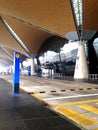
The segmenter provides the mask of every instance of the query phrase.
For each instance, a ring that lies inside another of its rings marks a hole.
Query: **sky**
[[[97,37],[94,41],[94,43],[98,43],[98,39]]]
[[[74,49],[78,48],[79,43],[77,42],[69,42],[67,45],[66,43],[62,49],[63,53],[66,53],[64,54],[68,53]]]
[[[64,45],[62,49],[61,47],[61,52],[66,54],[67,53],[68,53],[74,49],[77,49],[79,44],[79,42],[77,42],[69,41],[69,43]],[[44,54],[44,57],[41,56],[40,59],[41,62],[44,62],[49,60],[53,58],[53,56],[57,55],[57,53],[52,51],[46,51],[48,52]]]

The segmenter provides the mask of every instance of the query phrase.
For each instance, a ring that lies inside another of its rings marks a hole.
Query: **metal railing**
[[[88,79],[93,80],[98,80],[98,74],[89,74],[88,77]]]
[[[56,78],[63,78],[70,79],[71,78],[72,79],[74,77],[70,76],[65,75],[67,74],[59,73],[54,73],[53,77]],[[88,76],[88,80],[94,81],[98,81],[98,74],[89,74]]]
[[[66,74],[62,73],[54,73],[53,77],[55,78],[62,79],[68,79],[72,80],[74,78],[71,76],[67,76]]]

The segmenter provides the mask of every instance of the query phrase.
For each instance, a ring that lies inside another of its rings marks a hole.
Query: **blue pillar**
[[[13,81],[14,93],[17,94],[19,93],[19,86],[20,82],[19,84],[20,78],[20,53],[18,52],[14,52],[14,70]]]

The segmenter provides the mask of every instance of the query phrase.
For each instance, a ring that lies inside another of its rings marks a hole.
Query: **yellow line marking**
[[[49,104],[43,100],[43,99],[36,95],[32,94],[29,94],[34,97],[45,104],[48,104],[46,105],[51,107],[50,104]]]
[[[88,90],[87,88],[77,88],[72,91],[72,89],[65,89],[65,91],[62,92],[68,92],[81,91]],[[39,91],[35,91],[37,92],[31,92],[34,94],[43,94]],[[44,93],[48,93],[46,94],[51,93],[52,93],[51,90],[46,90],[48,91],[44,91]],[[53,90],[56,92],[61,93],[62,91],[63,90]],[[91,90],[97,90],[95,88],[91,88]],[[23,91],[27,92],[29,91],[25,90]],[[81,89],[82,89],[83,90],[81,90]]]
[[[51,106],[41,98],[38,96],[33,94],[29,94],[34,97],[48,106]]]
[[[96,129],[92,129],[94,130],[98,130],[98,128],[94,128]]]
[[[76,89],[75,90],[75,91],[79,91],[79,88],[78,88]]]
[[[79,107],[91,112],[96,113],[94,114],[98,114],[98,108],[85,104],[83,105],[79,105]]]
[[[84,115],[72,110],[68,108],[61,108],[57,109],[57,111],[58,112],[64,115],[65,116],[66,116],[75,122],[83,126],[87,126],[92,125],[98,123],[98,122],[97,122],[94,120]]]
[[[66,92],[70,92],[70,89],[67,89]]]
[[[90,89],[93,90],[97,90],[94,88]]]
[[[51,90],[47,90],[46,92],[47,94],[52,92],[49,91]]]
[[[87,88],[83,88],[83,90],[89,90]]]
[[[60,90],[56,90],[57,93],[58,91],[58,93],[62,91]]]
[[[32,92],[35,94],[41,94],[38,92]]]
[[[63,107],[61,106],[66,106],[78,104],[81,104],[94,102],[98,102],[98,99],[94,99],[96,100],[92,100],[80,101],[72,102],[68,102],[60,104],[51,104],[52,107],[61,107],[59,106]]]

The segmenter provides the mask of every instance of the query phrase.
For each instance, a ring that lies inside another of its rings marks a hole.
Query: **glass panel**
[[[47,76],[50,76],[50,72],[51,74],[53,70],[54,73],[60,74],[64,76],[66,75],[67,76],[73,76],[74,72],[75,65],[77,53],[79,42],[69,41],[68,43],[63,46],[63,48],[61,48],[59,53],[58,53],[51,51],[46,51],[48,52],[44,53],[44,56],[39,58],[39,59],[41,63],[42,69],[42,73],[48,73]]]
[[[95,39],[93,44],[97,55],[98,57],[98,38]]]

